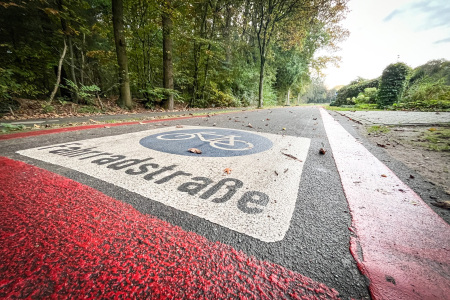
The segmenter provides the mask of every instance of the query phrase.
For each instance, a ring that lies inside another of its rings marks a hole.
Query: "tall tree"
[[[276,32],[281,22],[288,18],[292,17],[296,11],[302,4],[303,0],[255,0],[252,4],[253,10],[252,19],[252,23],[257,40],[260,57],[259,84],[258,106],[260,109],[263,105],[263,95],[264,73],[267,55],[267,53],[270,47],[273,37],[276,36]]]
[[[128,66],[126,50],[126,42],[124,33],[123,18],[123,0],[112,0],[112,5],[113,23],[115,43],[116,47],[117,59],[119,67],[120,94],[119,104],[126,107],[130,109],[132,108],[131,94],[130,89],[130,83],[128,71]]]
[[[173,90],[174,86],[173,77],[173,68],[172,55],[173,51],[171,34],[173,25],[172,18],[172,13],[171,0],[165,0],[164,2],[162,16],[163,47],[163,84],[166,91],[166,99],[163,100],[162,106],[166,109],[173,110],[174,104],[173,92],[168,90]]]

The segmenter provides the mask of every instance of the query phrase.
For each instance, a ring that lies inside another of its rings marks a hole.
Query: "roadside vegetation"
[[[249,0],[151,0],[147,1],[127,0],[62,0],[40,1],[7,0],[0,3],[0,115],[21,119],[34,111],[47,116],[125,112],[124,111],[218,107],[263,106],[319,102],[330,102],[336,91],[328,91],[318,75],[324,66],[338,61],[337,57],[319,57],[315,54],[322,49],[334,49],[349,33],[339,25],[347,13],[347,0],[324,0],[311,2],[304,0],[257,1]],[[26,106],[33,106],[33,110],[23,111]]]
[[[379,78],[368,80],[360,78],[341,88],[337,93],[336,100],[329,105],[333,107],[339,107],[347,109],[359,109],[363,110],[378,109],[401,110],[440,111],[450,111],[450,61],[443,59],[430,61],[425,64],[413,69],[403,63],[390,64]]]

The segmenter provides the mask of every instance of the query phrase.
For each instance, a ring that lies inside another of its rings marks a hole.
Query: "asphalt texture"
[[[365,277],[361,275],[349,250],[349,246],[351,218],[338,173],[331,153],[319,154],[319,148],[329,149],[327,137],[322,124],[319,109],[313,107],[301,108],[290,107],[278,109],[233,113],[202,118],[168,121],[146,124],[93,129],[10,140],[0,141],[0,155],[25,162],[48,170],[92,187],[116,199],[130,204],[140,212],[154,216],[189,231],[195,232],[213,242],[217,241],[228,245],[260,260],[277,264],[337,290],[343,299],[355,298],[360,299],[369,298],[368,283]],[[311,138],[311,145],[298,189],[297,201],[290,228],[282,242],[266,243],[164,205],[108,183],[72,170],[25,157],[15,153],[20,150],[98,137],[122,134],[180,124],[187,125],[236,129]]]
[[[213,242],[217,241],[228,245],[260,260],[277,264],[337,290],[342,298],[369,298],[366,279],[359,273],[355,262],[349,251],[351,217],[332,155],[329,151],[324,155],[319,154],[319,148],[329,149],[328,141],[321,121],[319,110],[313,107],[288,107],[279,109],[232,113],[202,118],[168,121],[145,124],[93,129],[10,140],[0,141],[0,155],[22,161],[48,170],[92,187],[114,198],[131,205],[139,211],[198,234]],[[22,156],[15,153],[20,150],[105,136],[115,135],[177,125],[177,124],[198,126],[227,128],[311,138],[311,145],[298,189],[297,203],[288,233],[282,241],[273,243],[266,243],[220,226],[203,219],[169,207],[126,190],[72,170]],[[401,163],[393,159],[382,149],[372,145],[358,133],[356,124],[340,114],[331,112],[332,116],[336,119],[373,154],[383,162],[428,203],[431,196],[444,192]],[[445,221],[450,222],[450,214],[445,210],[431,206]]]

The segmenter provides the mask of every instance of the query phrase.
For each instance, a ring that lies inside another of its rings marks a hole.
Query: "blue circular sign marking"
[[[262,136],[249,132],[227,129],[197,129],[175,130],[151,135],[141,139],[140,144],[147,148],[166,153],[188,156],[196,156],[200,155],[187,151],[191,148],[196,148],[202,151],[201,156],[212,157],[228,157],[249,155],[269,150],[273,145],[270,140]]]

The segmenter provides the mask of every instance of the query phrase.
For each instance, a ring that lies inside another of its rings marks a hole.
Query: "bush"
[[[362,79],[354,81],[348,85],[340,89],[337,93],[336,102],[338,106],[345,105],[349,105],[354,104],[353,98],[356,98],[362,92],[367,88],[378,88],[379,84],[379,78],[371,80],[364,80]]]
[[[376,99],[378,91],[378,89],[376,88],[365,88],[363,93],[359,93],[358,97],[356,97],[354,101],[357,105],[362,104],[376,104]]]
[[[73,81],[66,79],[66,82],[67,86],[61,85],[61,87],[69,89],[70,91],[76,95],[81,99],[83,103],[91,105],[93,104],[93,99],[96,93],[100,92],[100,88],[98,86],[94,85],[88,86],[82,85],[81,84],[79,88]]]
[[[396,108],[419,109],[450,109],[450,86],[445,84],[445,78],[435,81],[428,77],[425,77],[418,81],[406,91],[404,96],[401,102],[394,106]]]
[[[383,108],[398,102],[401,98],[406,86],[409,75],[411,71],[410,67],[403,63],[395,63],[397,64],[392,64],[385,68],[382,75],[378,94],[377,101],[378,107]]]

